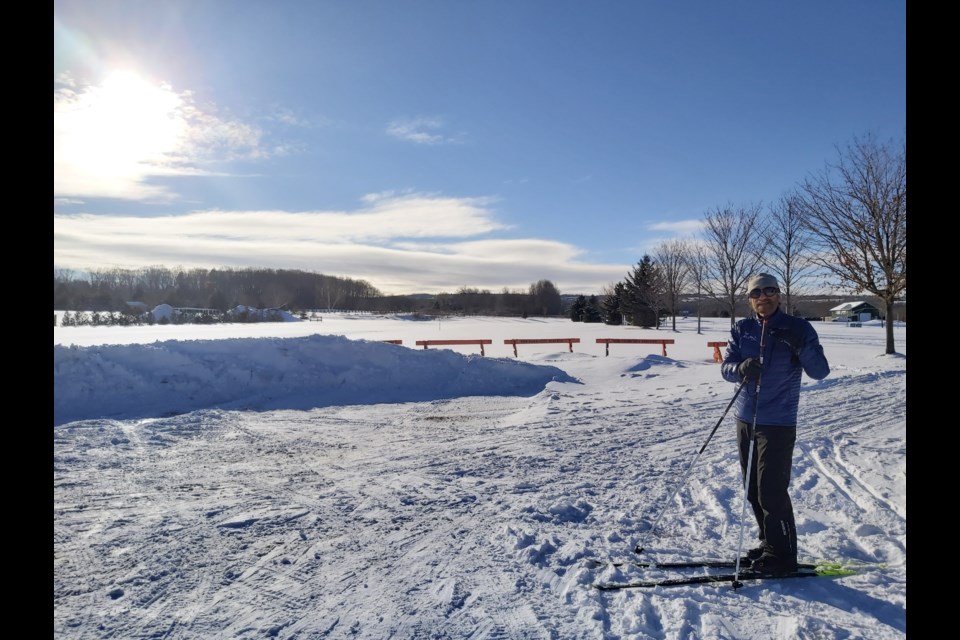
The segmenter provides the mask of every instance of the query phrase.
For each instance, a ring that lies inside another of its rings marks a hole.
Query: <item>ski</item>
[[[629,566],[654,569],[676,569],[699,568],[727,568],[732,569],[736,567],[735,561],[715,560],[689,561],[663,562],[649,562],[629,560],[608,560],[588,559],[584,561],[594,566],[610,566],[614,567]],[[811,563],[798,563],[798,569],[814,569],[819,565]],[[749,563],[741,562],[741,568],[748,568]]]
[[[592,584],[594,588],[604,591],[634,588],[647,588],[706,584],[715,583],[735,583],[741,581],[751,581],[772,580],[807,577],[832,577],[852,575],[856,572],[836,564],[819,565],[815,568],[800,568],[796,571],[782,574],[775,574],[746,571],[738,574],[730,573],[691,576],[653,580],[618,583],[613,582]]]

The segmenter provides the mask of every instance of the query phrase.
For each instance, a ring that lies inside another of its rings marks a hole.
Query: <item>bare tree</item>
[[[805,284],[815,275],[816,265],[813,260],[812,251],[813,239],[809,230],[804,224],[800,204],[796,195],[787,195],[770,208],[766,236],[766,252],[764,256],[766,269],[777,276],[782,290],[785,311],[790,314],[796,314],[796,300],[805,293]]]
[[[163,293],[174,287],[174,276],[168,268],[161,266],[150,266],[139,269],[138,276],[141,284],[147,292],[159,297]]]
[[[340,307],[348,295],[347,289],[344,283],[340,281],[328,278],[317,286],[316,296],[324,305],[325,309],[336,309]]]
[[[70,282],[74,280],[76,276],[75,270],[64,268],[59,268],[55,266],[54,269],[54,282],[55,284],[63,282]]]
[[[721,304],[729,309],[731,329],[735,322],[737,294],[750,276],[754,274],[762,261],[762,256],[765,227],[761,216],[762,206],[757,204],[735,209],[729,206],[706,213],[703,231],[707,256],[705,285],[707,292]]]
[[[530,285],[529,290],[529,295],[534,308],[541,312],[543,316],[558,315],[562,309],[562,301],[560,293],[556,286],[549,280],[543,279]]]
[[[665,303],[672,315],[672,331],[676,331],[676,321],[677,311],[680,295],[686,286],[689,279],[689,261],[686,254],[687,250],[686,244],[679,240],[669,240],[661,243],[654,249],[654,259],[659,269],[659,274],[662,279]]]
[[[709,257],[703,244],[692,241],[688,243],[687,254],[689,278],[696,291],[697,315],[697,334],[702,333],[701,329],[702,307],[702,295],[706,289],[707,267]]]
[[[822,172],[804,181],[800,193],[804,223],[811,233],[817,249],[814,260],[840,287],[850,287],[857,293],[865,291],[874,294],[886,305],[886,354],[895,354],[893,326],[893,304],[906,290],[906,163],[905,142],[879,145],[872,134],[862,139],[854,139],[844,151],[838,150],[839,159],[836,164],[828,164]]]

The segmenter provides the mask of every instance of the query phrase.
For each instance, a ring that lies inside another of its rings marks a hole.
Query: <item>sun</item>
[[[180,144],[184,130],[184,124],[179,110],[183,100],[168,88],[151,85],[133,72],[119,71],[108,76],[101,86],[97,106],[97,119],[101,145],[114,157],[121,161],[152,164],[162,163],[164,157],[174,152]]]
[[[60,134],[58,153],[63,159],[82,167],[88,177],[106,179],[133,179],[148,174],[164,173],[164,165],[169,166],[184,143],[187,127],[183,111],[183,98],[166,86],[153,84],[134,72],[119,70],[108,74],[99,85],[90,86],[74,97],[69,106],[59,113],[60,119],[56,124]]]

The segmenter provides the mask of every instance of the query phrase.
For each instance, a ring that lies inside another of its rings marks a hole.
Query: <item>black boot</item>
[[[780,555],[767,551],[751,563],[750,569],[755,572],[770,575],[781,575],[797,571],[797,561],[795,556],[784,555]]]
[[[766,550],[765,546],[761,545],[747,551],[744,556],[740,560],[741,564],[749,567],[751,563],[761,557]]]

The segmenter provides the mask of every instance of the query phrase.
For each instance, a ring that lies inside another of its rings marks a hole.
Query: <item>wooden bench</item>
[[[597,338],[596,341],[599,344],[606,344],[606,351],[605,355],[609,356],[609,345],[612,343],[622,344],[620,343],[633,344],[658,344],[662,345],[662,354],[665,358],[667,355],[666,345],[675,343],[674,339],[646,339],[624,338]]]
[[[400,339],[393,339],[391,340],[383,340],[382,342],[393,344],[402,345],[402,340]]]
[[[503,344],[508,344],[513,346],[513,351],[515,358],[517,355],[517,344],[535,344],[558,343],[567,343],[569,347],[569,352],[573,352],[572,344],[581,342],[579,338],[544,338],[542,339],[505,339]]]
[[[716,341],[714,342],[707,342],[707,347],[713,347],[714,351],[713,356],[714,362],[720,363],[724,360],[720,350],[721,347],[726,347],[728,343],[724,341]]]
[[[484,345],[493,343],[491,339],[478,339],[476,340],[420,340],[416,341],[416,345],[420,346],[422,345],[425,350],[428,346],[443,345],[480,345],[481,356],[485,356]]]

